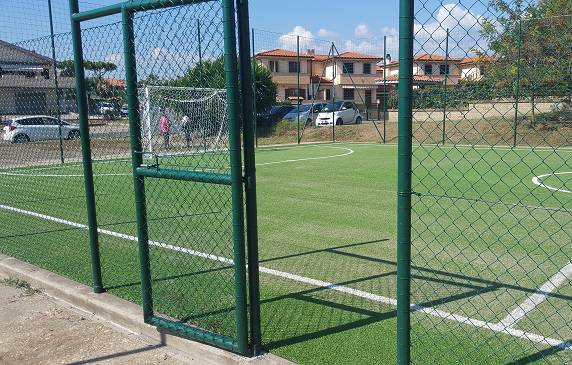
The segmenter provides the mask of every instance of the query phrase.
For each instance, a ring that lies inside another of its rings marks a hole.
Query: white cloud
[[[337,34],[335,32],[327,30],[328,29],[321,28],[320,30],[319,28],[318,34],[317,32],[318,37],[325,38],[330,38],[328,39],[336,38],[337,36]]]
[[[300,49],[303,50],[311,48],[314,48],[315,43],[314,36],[311,31],[307,30],[302,26],[299,25],[294,27],[292,31],[288,33],[283,35],[279,37],[280,47],[283,49],[295,51],[297,46],[297,37],[300,36]]]
[[[365,24],[358,24],[355,28],[354,32],[357,37],[362,38],[369,38],[372,36],[369,31],[368,26]]]
[[[442,5],[434,16],[429,21],[422,23],[416,22],[414,25],[414,31],[417,51],[421,53],[430,53],[445,54],[445,41],[448,28],[449,30],[449,46],[452,55],[463,56],[469,54],[472,49],[479,47],[480,32],[485,18],[478,14],[474,13],[458,4],[452,3]]]

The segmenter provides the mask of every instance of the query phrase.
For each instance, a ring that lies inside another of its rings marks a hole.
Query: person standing
[[[182,119],[181,124],[181,129],[184,134],[186,143],[187,148],[191,147],[192,143],[192,128],[189,117],[185,114]]]
[[[169,149],[170,145],[170,122],[165,112],[163,112],[160,118],[159,125],[161,134],[163,135],[164,145],[165,149]]]

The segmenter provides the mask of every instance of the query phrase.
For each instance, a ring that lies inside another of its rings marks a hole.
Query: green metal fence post
[[[248,333],[246,295],[246,269],[244,239],[244,222],[242,180],[241,141],[240,134],[240,107],[238,97],[238,79],[235,18],[235,11],[233,0],[223,0],[224,50],[224,58],[225,78],[227,93],[227,105],[229,132],[229,147],[232,184],[232,196],[233,248],[235,273],[236,305],[235,309],[236,317],[238,353],[248,354]]]
[[[135,202],[139,250],[141,286],[141,290],[144,319],[146,323],[149,323],[153,315],[152,289],[151,282],[146,205],[144,178],[136,173],[138,167],[142,166],[143,160],[141,138],[141,133],[138,98],[137,93],[137,84],[133,22],[133,13],[123,7],[122,12],[122,20],[126,82],[126,89],[128,105],[133,177],[134,184]]]
[[[446,34],[445,59],[445,77],[444,81],[443,104],[443,109],[442,132],[442,145],[445,145],[446,135],[446,119],[447,97],[447,87],[449,75],[449,65],[448,61],[449,57],[449,30],[447,27]]]
[[[513,147],[516,147],[517,143],[517,133],[518,121],[519,109],[520,87],[520,77],[521,59],[522,37],[522,19],[519,19],[518,24],[518,37],[516,67],[516,74],[514,90],[515,88],[515,110],[513,126]]]
[[[85,78],[83,63],[83,53],[80,23],[72,19],[71,23],[72,39],[74,54],[74,64],[76,88],[76,95],[80,128],[80,139],[82,150],[82,156],[86,203],[89,235],[93,288],[95,293],[100,293],[104,292],[101,273],[101,265],[98,236],[94,185],[88,119],[88,108]],[[78,0],[69,0],[71,14],[79,12]]]
[[[253,355],[258,355],[261,351],[260,295],[259,290],[259,261],[257,215],[256,166],[254,145],[255,121],[255,114],[253,108],[254,93],[251,87],[252,83],[252,78],[249,44],[249,17],[248,0],[237,0],[240,67],[242,102],[242,115],[243,125],[245,189],[248,257],[249,300],[250,339]]]
[[[60,151],[60,160],[62,164],[65,163],[64,156],[64,151],[62,130],[61,115],[60,95],[58,77],[57,70],[57,66],[55,45],[54,32],[53,21],[52,4],[51,0],[48,0],[49,21],[50,29],[51,48],[54,77],[54,82],[56,97],[56,110],[58,122],[59,147]]]
[[[202,49],[201,30],[200,21],[198,18],[196,21],[197,31],[198,50],[199,64],[200,76],[200,80],[201,86],[203,83],[203,74],[204,72],[202,58],[203,60]]]
[[[332,76],[333,74],[332,81],[331,97],[332,103],[332,142],[335,142],[335,123],[336,125],[335,116],[335,88],[336,68],[336,64],[334,51],[335,47],[334,43],[333,42],[331,46],[332,58]]]
[[[400,15],[399,72],[399,97],[398,106],[399,110],[398,123],[398,153],[397,236],[397,364],[410,364],[410,328],[411,254],[411,199],[412,189],[411,185],[412,163],[412,110],[413,46],[414,0],[400,0]]]
[[[299,116],[300,110],[300,75],[301,71],[300,56],[300,37],[298,34],[297,39],[297,90],[296,94],[297,100],[296,98],[297,106],[297,144],[300,144],[300,114]]]
[[[256,65],[255,42],[255,31],[256,30],[252,29],[252,64],[253,86],[253,99],[252,97],[253,105],[254,128],[255,142],[255,147],[258,147],[258,139],[256,118],[257,114],[256,95],[257,92],[256,87]]]
[[[383,69],[384,67],[383,74],[383,124],[384,128],[383,129],[383,142],[385,145],[386,141],[387,117],[387,90],[386,86],[387,84],[386,79],[387,63],[387,36],[384,36],[384,44],[383,65]]]

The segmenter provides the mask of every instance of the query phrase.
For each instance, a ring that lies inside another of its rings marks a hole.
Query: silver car
[[[45,140],[56,140],[60,138],[60,124],[61,126],[61,136],[65,139],[75,139],[80,137],[80,131],[78,125],[68,123],[49,116],[41,115],[29,116],[12,118],[5,123],[3,139],[12,143],[24,143],[32,141]]]
[[[311,124],[315,123],[316,119],[318,115],[326,105],[326,103],[315,103],[313,104],[304,104],[299,106],[299,113],[300,115],[299,120],[303,123]],[[298,106],[295,106],[289,113],[282,119],[290,121],[298,121]]]

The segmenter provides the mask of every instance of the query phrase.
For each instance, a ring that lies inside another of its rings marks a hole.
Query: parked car
[[[276,105],[271,108],[268,112],[258,113],[256,120],[258,126],[267,127],[271,126],[283,119],[285,115],[289,113],[296,106],[288,105]]]
[[[100,102],[96,104],[96,113],[102,115],[104,115],[108,113],[115,113],[115,107],[112,103],[106,102]]]
[[[127,117],[129,113],[128,106],[129,105],[125,104],[121,106],[120,111],[120,115],[123,117]]]
[[[316,103],[312,104],[306,104],[300,105],[299,110],[297,105],[293,107],[295,108],[283,117],[284,120],[294,121],[298,121],[298,109],[300,115],[299,119],[302,123],[311,124],[315,122],[319,114],[326,105],[326,103]]]
[[[44,140],[56,140],[60,138],[59,126],[61,125],[61,134],[64,139],[75,139],[80,137],[80,130],[78,125],[65,122],[52,117],[41,115],[36,116],[29,116],[13,118],[7,121],[3,129],[3,139],[12,143],[26,143],[31,141]]]
[[[316,126],[325,126],[335,124],[335,125],[352,124],[361,124],[363,120],[363,117],[354,103],[350,101],[340,101],[332,103],[328,103],[319,114],[316,120]]]

